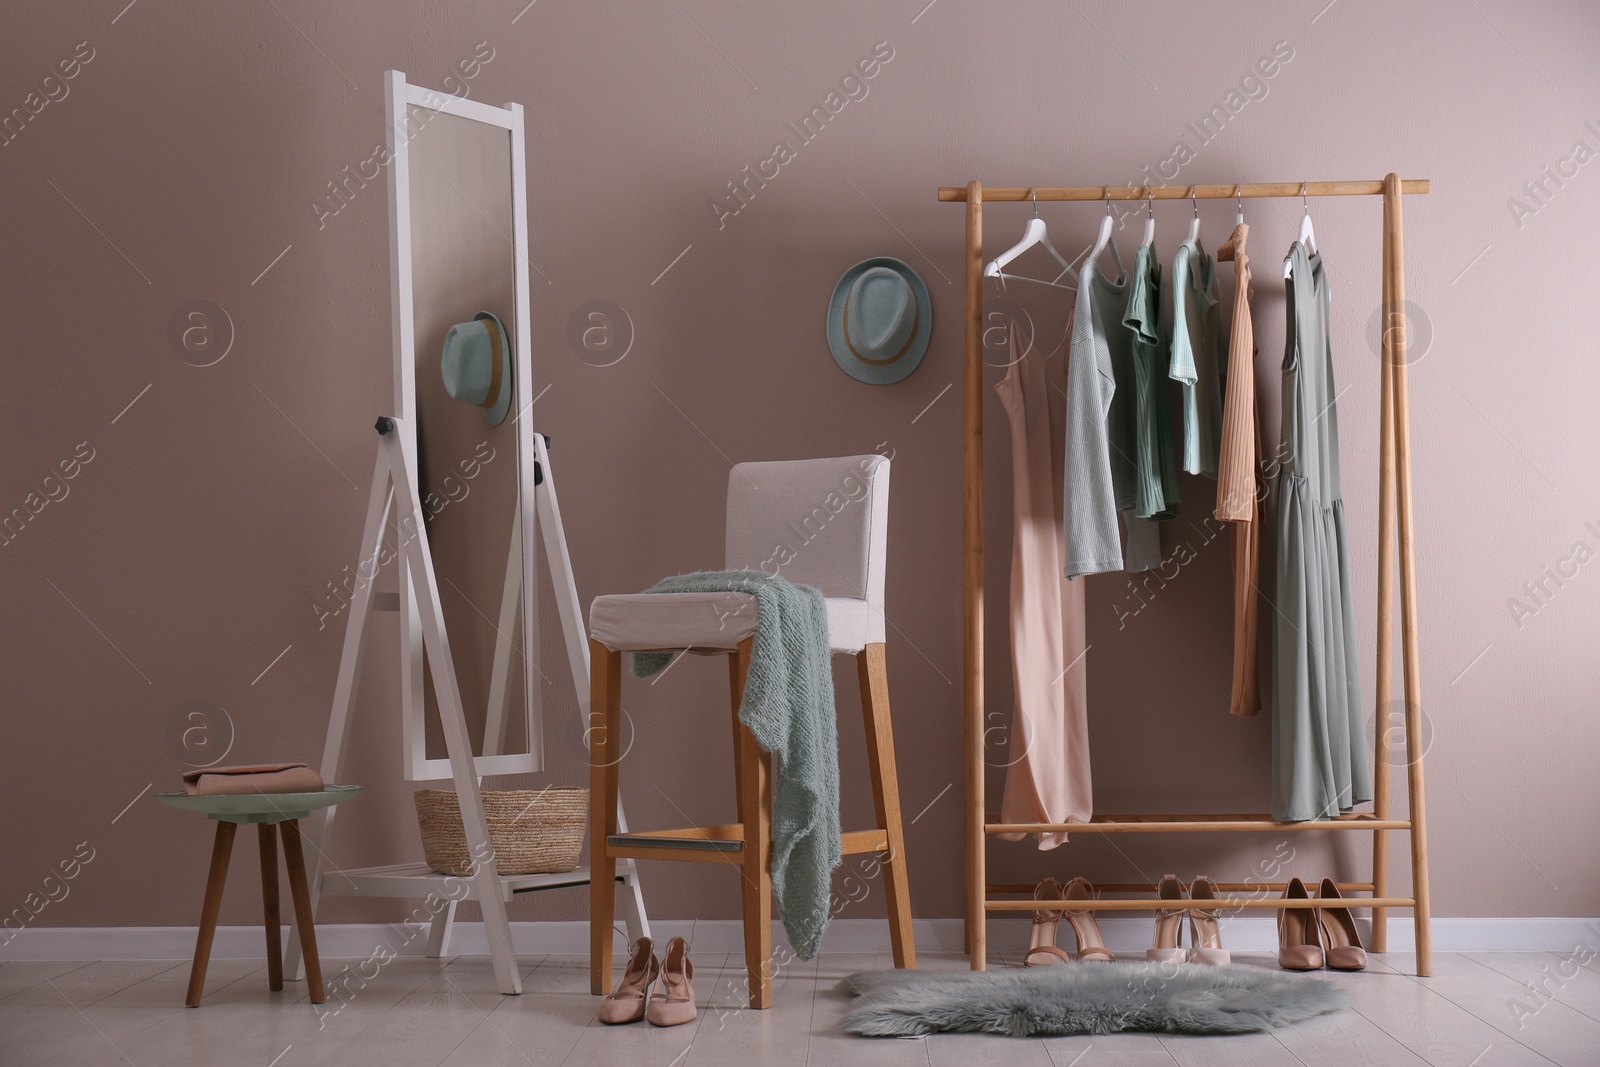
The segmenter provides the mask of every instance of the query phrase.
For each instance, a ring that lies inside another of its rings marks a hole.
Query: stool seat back
[[[755,569],[819,589],[826,598],[866,602],[866,644],[884,641],[883,615],[890,460],[878,454],[823,459],[740,463],[730,472],[727,502],[726,565],[729,569]]]

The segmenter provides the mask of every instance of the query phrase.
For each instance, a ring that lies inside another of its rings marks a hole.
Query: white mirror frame
[[[522,105],[512,102],[501,108],[408,83],[402,71],[386,71],[386,124],[389,156],[391,301],[393,315],[394,405],[408,439],[411,484],[417,485],[416,410],[410,181],[406,121],[409,108],[416,106],[505,129],[511,140],[512,233],[515,306],[514,337],[518,399],[532,393],[524,116]],[[537,538],[533,471],[535,467],[531,404],[525,404],[512,414],[516,429],[520,528],[522,535],[522,620],[529,749],[527,753],[475,757],[478,775],[527,773],[541,770],[544,763],[542,719],[538,698],[540,677],[536,667],[538,583],[534,569]],[[449,778],[452,773],[448,758],[428,759],[426,752],[424,709],[424,655],[419,613],[411,577],[402,557],[399,574],[402,734],[405,779],[419,781]]]

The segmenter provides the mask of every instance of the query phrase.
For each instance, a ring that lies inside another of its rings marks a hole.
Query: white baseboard
[[[19,931],[1,930],[0,961],[189,959],[194,952],[194,927],[31,927]],[[1440,952],[1503,951],[1571,952],[1580,947],[1600,951],[1600,918],[1434,918],[1432,926],[1434,950]],[[427,940],[427,927],[392,924],[320,925],[317,931],[320,953],[327,958],[367,958],[382,944],[398,955],[423,956]],[[587,922],[512,922],[513,940],[519,955],[588,953]],[[742,952],[742,926],[738,920],[660,921],[651,924],[656,939],[694,934],[696,948],[711,952]],[[823,952],[888,952],[888,928],[882,920],[838,919],[829,924]],[[1230,950],[1268,953],[1277,949],[1275,917],[1242,916],[1224,920],[1223,941]],[[1102,915],[1098,922],[1112,951],[1137,959],[1150,944],[1151,919]],[[926,952],[959,952],[964,949],[961,919],[916,920],[914,929],[918,950]],[[261,928],[232,926],[217,929],[212,955],[216,959],[263,958]],[[1027,924],[999,919],[989,924],[990,952],[1018,952],[1026,945]],[[449,955],[487,955],[487,944],[480,922],[456,923]],[[1414,951],[1413,928],[1409,915],[1400,912],[1389,921],[1389,950],[1396,952]],[[787,945],[780,924],[774,923],[774,945]],[[1363,937],[1371,933],[1362,919]]]

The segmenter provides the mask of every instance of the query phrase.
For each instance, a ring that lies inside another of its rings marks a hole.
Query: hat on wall
[[[873,257],[850,267],[840,278],[830,300],[827,322],[827,339],[835,361],[848,375],[868,384],[890,384],[904,379],[917,367],[925,353],[931,335],[932,313],[928,290],[911,266],[893,257]]]
[[[441,359],[441,371],[446,390],[453,399],[482,408],[488,423],[499,426],[508,412],[513,391],[511,351],[506,331],[498,318],[490,312],[478,312],[472,321],[452,326],[446,334]]]

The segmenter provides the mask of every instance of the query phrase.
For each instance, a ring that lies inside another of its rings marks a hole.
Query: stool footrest
[[[704,850],[735,853],[742,852],[743,844],[741,839],[716,838],[697,836],[672,836],[648,833],[613,834],[607,838],[608,851],[617,856],[616,849],[637,846],[656,848],[692,850]]]
[[[653,855],[660,850],[706,853],[739,854],[743,851],[743,826],[737,823],[609,835],[606,840],[608,854],[620,858],[631,856],[635,858],[673,858]],[[887,831],[883,829],[871,829],[841,834],[841,850],[846,855],[887,851]]]

